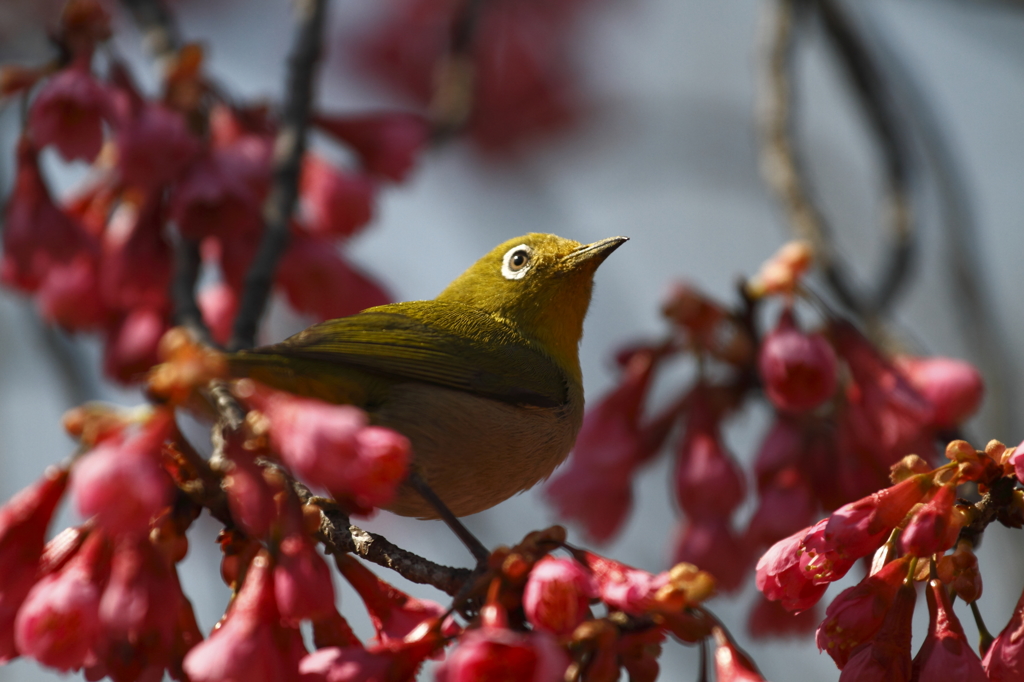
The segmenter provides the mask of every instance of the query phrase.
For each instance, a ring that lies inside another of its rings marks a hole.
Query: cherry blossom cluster
[[[0,507],[0,662],[24,655],[61,671],[84,669],[90,680],[108,676],[115,680],[159,679],[165,670],[177,679],[241,679],[229,667],[269,665],[255,679],[293,679],[305,649],[298,625],[304,621],[337,623],[330,570],[316,548],[320,509],[305,507],[291,482],[296,479],[332,494],[342,508],[366,512],[390,500],[408,469],[409,441],[395,432],[367,425],[365,416],[349,407],[327,405],[248,385],[238,392],[259,409],[248,413],[256,426],[223,436],[221,451],[209,461],[198,456],[176,428],[176,408],[201,397],[193,391],[225,373],[222,355],[189,342],[186,332],[176,329],[161,342],[162,363],[151,375],[149,392],[163,403],[128,411],[93,403],[69,412],[64,424],[82,445],[67,465],[49,470],[40,481]],[[224,522],[222,577],[237,593],[221,625],[205,641],[179,581],[175,565],[188,553],[187,531],[204,507]],[[54,509],[67,494],[84,522],[44,542]],[[335,463],[325,471],[308,468],[310,451]],[[264,658],[254,661],[255,651],[266,651]],[[291,670],[290,677],[276,674],[274,670]]]
[[[843,591],[830,603],[817,630],[817,644],[842,669],[841,680],[917,680],[950,679],[980,681],[1018,680],[1024,672],[1024,652],[1019,641],[1024,599],[1019,602],[1009,623],[995,639],[988,635],[975,604],[982,594],[982,580],[973,546],[986,525],[996,520],[1015,529],[1024,525],[1024,491],[1019,486],[1024,469],[1024,448],[1011,449],[994,440],[981,452],[962,441],[952,441],[945,452],[950,462],[933,470],[917,456],[909,455],[892,468],[893,485],[842,507],[828,517],[774,544],[757,564],[757,585],[764,595],[792,611],[807,610],[821,598],[831,583],[843,577],[860,558],[872,557],[867,575],[856,585]],[[928,631],[916,655],[911,654],[911,621],[916,599],[915,580],[924,583],[930,617]],[[979,656],[968,641],[952,605],[955,598],[971,605],[983,636]],[[957,497],[959,488],[972,483],[984,497],[976,504]]]
[[[389,4],[381,21],[357,41],[356,58],[367,73],[423,105],[430,105],[433,117],[444,127],[461,128],[486,153],[508,152],[530,138],[566,127],[579,117],[580,107],[569,57],[572,32],[585,0],[403,0]]]
[[[53,36],[60,53],[50,64],[36,68],[6,66],[0,76],[0,97],[22,97],[28,110],[18,149],[15,187],[6,209],[0,281],[33,296],[44,319],[71,331],[96,332],[105,339],[105,372],[122,381],[135,380],[155,363],[158,341],[171,324],[170,286],[173,273],[173,245],[182,240],[198,244],[205,267],[219,275],[197,297],[204,318],[218,342],[226,343],[247,273],[264,231],[262,208],[270,187],[277,119],[265,106],[233,103],[204,75],[202,49],[186,44],[169,60],[159,94],[150,98],[135,85],[129,69],[110,46],[110,17],[97,0],[69,0]],[[319,112],[311,124],[348,151],[355,160],[351,167],[342,167],[311,151],[303,159],[299,184],[299,210],[291,226],[289,247],[282,255],[274,280],[294,309],[320,320],[349,314],[389,300],[386,291],[343,258],[336,246],[356,233],[371,220],[379,185],[406,179],[430,132],[423,116],[400,112],[342,115]],[[66,200],[55,199],[39,156],[51,148],[62,161],[91,164],[87,181]]]
[[[664,342],[636,344],[620,353],[621,378],[617,386],[589,410],[569,465],[555,476],[545,492],[560,514],[579,523],[590,538],[604,542],[620,531],[632,504],[632,477],[663,448],[677,429],[673,491],[685,518],[674,541],[673,560],[690,562],[712,573],[723,591],[735,589],[747,579],[758,551],[812,523],[822,510],[830,511],[889,485],[889,468],[911,452],[928,464],[936,460],[935,444],[977,410],[984,389],[979,373],[969,363],[942,357],[889,356],[805,288],[800,281],[811,265],[810,248],[802,241],[786,245],[742,288],[743,304],[731,311],[687,285],[676,285],[662,311],[673,329]],[[749,477],[727,448],[721,433],[728,418],[756,399],[766,399],[775,415],[758,451]],[[645,404],[653,382],[671,360],[682,357],[696,360],[696,380],[659,412],[649,415]],[[754,635],[814,628],[813,613],[793,619],[769,602],[758,603],[750,617]],[[757,507],[742,531],[732,519],[748,495],[750,478],[757,492]],[[766,333],[761,330],[761,319],[777,315]],[[818,328],[809,328],[808,320],[817,320]]]

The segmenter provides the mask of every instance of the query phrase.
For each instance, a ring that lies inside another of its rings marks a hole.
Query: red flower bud
[[[555,558],[548,556],[536,563],[531,571],[523,593],[523,608],[527,619],[535,629],[542,630],[560,636],[569,635],[586,618],[589,611],[589,600],[596,595],[597,590],[592,577],[578,562],[570,559]]]
[[[781,410],[800,412],[812,410],[826,401],[835,393],[837,385],[837,363],[835,353],[824,337],[819,334],[807,335],[797,328],[791,310],[783,313],[776,328],[764,340],[760,349],[758,364],[767,395],[774,405]]]
[[[0,665],[19,655],[14,640],[14,626],[15,616],[36,580],[47,529],[55,508],[63,496],[68,479],[66,470],[49,469],[41,480],[32,486],[21,491],[0,508],[0,563],[4,574],[0,582]]]
[[[926,591],[930,617],[928,634],[913,661],[913,679],[920,681],[946,679],[967,682],[989,682],[980,660],[965,636],[961,625],[954,612],[945,588],[939,580],[931,580]]]
[[[71,487],[80,513],[87,518],[95,516],[98,523],[112,534],[137,533],[148,529],[152,518],[169,503],[172,492],[172,481],[160,463],[161,445],[169,435],[173,418],[169,413],[157,413],[135,434],[122,441],[116,440],[104,441],[76,463],[72,473]]]
[[[80,58],[51,78],[42,86],[29,111],[28,125],[34,142],[41,148],[52,143],[64,159],[70,161],[78,159],[91,163],[100,152],[103,142],[103,119],[112,115],[110,96],[90,73],[88,60]]]
[[[404,180],[428,140],[429,124],[425,118],[416,114],[400,112],[388,112],[357,116],[337,116],[315,115],[311,122],[329,134],[344,141],[358,153],[364,168],[372,174],[383,176],[398,183]]]
[[[902,552],[924,557],[940,552],[943,552],[953,546],[959,533],[960,525],[959,518],[953,513],[957,487],[954,482],[942,486],[935,492],[931,499],[917,511],[901,534],[899,539]]]
[[[845,590],[835,598],[826,610],[825,619],[818,628],[816,638],[819,651],[826,651],[841,669],[845,666],[853,649],[870,639],[882,626],[886,616],[907,576],[909,557],[903,557],[886,565],[878,572],[865,578],[858,584]]]
[[[315,545],[304,535],[295,534],[284,538],[279,546],[274,569],[274,591],[279,613],[286,622],[294,626],[304,619],[314,620],[329,616],[334,610],[335,595],[329,568],[317,551]]]
[[[759,672],[751,659],[735,645],[720,627],[715,627],[714,634],[716,647],[714,659],[715,663],[716,681],[721,682],[766,682]]]
[[[311,233],[321,237],[350,237],[371,221],[373,214],[375,187],[374,182],[365,176],[342,171],[317,155],[308,154],[303,163],[300,185],[303,213],[303,223]]]
[[[875,637],[859,646],[852,651],[840,677],[840,682],[910,682],[912,665],[910,656],[913,612],[916,596],[915,586],[911,584],[905,584],[898,590],[896,597]]]
[[[1015,607],[1010,620],[1004,628],[992,642],[983,659],[982,666],[990,682],[1014,682],[1024,678],[1024,629],[1024,594],[1023,592]]]
[[[102,532],[93,531],[79,550],[58,572],[43,577],[32,588],[18,612],[15,622],[15,641],[20,652],[37,660],[43,665],[65,671],[82,667],[87,661],[100,641],[102,630],[99,614],[100,598],[109,567],[109,552]]]
[[[896,368],[907,377],[910,383],[933,408],[931,427],[938,429],[954,428],[975,413],[981,402],[984,392],[984,382],[978,370],[969,363],[951,358],[939,357],[918,358],[903,356],[895,360]]]

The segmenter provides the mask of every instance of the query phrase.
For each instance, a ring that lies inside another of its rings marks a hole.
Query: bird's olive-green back
[[[567,376],[533,341],[483,311],[460,303],[443,301],[417,301],[375,307],[358,314],[317,324],[281,343],[232,356],[231,363],[234,375],[257,378],[277,387],[338,402],[349,402],[366,406],[374,400],[375,389],[396,381],[416,381],[464,391],[509,403],[547,407],[563,404],[568,398]]]

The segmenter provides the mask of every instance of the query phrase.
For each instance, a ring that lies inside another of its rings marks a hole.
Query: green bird
[[[583,420],[584,396],[578,351],[597,267],[628,238],[616,236],[587,245],[553,235],[533,233],[505,242],[477,261],[434,299],[375,306],[357,314],[316,324],[280,343],[231,355],[232,376],[248,377],[286,391],[331,402],[358,406],[367,412],[372,423],[392,428],[411,440],[414,469],[457,517],[484,511],[546,478],[570,453]],[[406,483],[387,509],[403,516],[436,518],[439,513]]]

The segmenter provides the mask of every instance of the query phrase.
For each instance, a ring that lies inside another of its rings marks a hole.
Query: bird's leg
[[[491,553],[459,520],[443,502],[428,484],[417,472],[413,471],[408,476],[407,481],[416,491],[422,497],[435,509],[440,517],[464,544],[480,565],[486,564]]]

